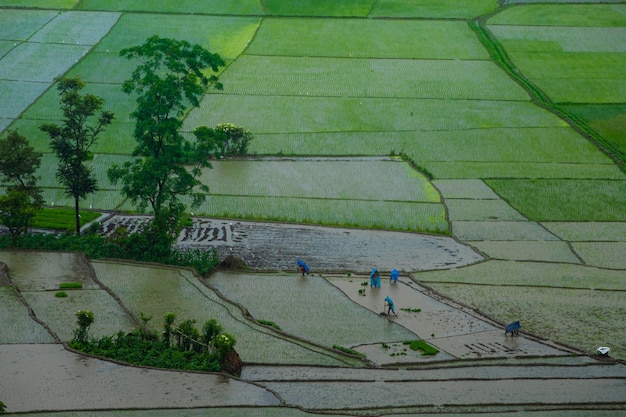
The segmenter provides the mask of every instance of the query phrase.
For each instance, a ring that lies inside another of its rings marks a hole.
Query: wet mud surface
[[[183,247],[215,248],[223,259],[226,255],[233,255],[243,259],[250,268],[261,270],[295,270],[297,258],[304,260],[311,268],[312,272],[350,271],[357,273],[368,273],[373,265],[384,272],[396,269],[406,272],[424,270],[445,269],[473,264],[484,260],[483,256],[452,238],[401,232],[379,231],[257,222],[249,222],[208,219],[193,219],[193,226],[184,229],[178,239],[178,246]],[[131,232],[138,229],[148,218],[143,216],[115,216],[102,223],[106,234],[111,233],[118,226],[123,226]]]

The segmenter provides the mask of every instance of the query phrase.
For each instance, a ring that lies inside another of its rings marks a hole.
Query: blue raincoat
[[[399,272],[397,269],[393,269],[391,272],[390,279],[393,282],[391,283],[396,283],[398,280],[399,276]]]
[[[306,272],[308,275],[309,271],[309,268],[307,264],[303,261],[301,260],[297,260],[297,263],[299,267],[299,269],[302,273],[303,276]]]
[[[376,287],[380,288],[381,287],[380,280],[380,275],[377,269],[378,268],[373,268],[370,274],[370,286],[372,287]]]
[[[394,304],[392,300],[388,295],[385,299],[385,301],[387,304],[389,308],[389,313],[393,312],[394,316],[396,314],[395,311]]]

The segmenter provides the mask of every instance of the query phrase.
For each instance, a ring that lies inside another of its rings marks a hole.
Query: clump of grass
[[[365,357],[365,355],[359,352],[352,349],[337,345],[332,345],[333,349],[339,350],[339,351],[353,355],[361,357]]]
[[[426,356],[435,355],[440,351],[422,340],[417,340],[415,341],[406,341],[402,344],[409,345],[410,349],[414,351],[420,351],[422,356]]]
[[[55,297],[62,298],[63,298],[67,297],[67,293],[63,291],[60,291],[55,293]]]
[[[258,320],[259,323],[265,325],[270,326],[278,330],[282,330],[281,327],[274,322],[266,320]]]
[[[366,296],[366,290],[364,289],[359,289],[358,291],[359,295],[364,296]]]
[[[363,281],[361,284],[361,286],[367,286],[368,284],[368,282],[367,281]]]
[[[400,308],[400,310],[408,312],[418,313],[421,312],[421,309],[417,308],[418,309],[412,308]]]
[[[83,285],[82,282],[66,282],[60,284],[60,289],[82,289]]]

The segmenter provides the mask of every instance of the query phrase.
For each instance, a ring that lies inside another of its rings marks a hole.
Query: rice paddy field
[[[448,271],[414,271],[413,279],[499,322],[520,319],[531,333],[589,352],[610,343],[613,357],[626,360],[626,336],[617,323],[624,322],[626,219],[626,4],[622,1],[594,1],[476,0],[468,1],[402,0],[236,1],[0,0],[0,135],[17,128],[44,157],[40,173],[47,205],[68,207],[72,204],[55,180],[56,163],[39,125],[60,120],[55,76],[81,76],[87,83],[86,91],[104,97],[106,109],[115,112],[116,119],[95,146],[93,164],[101,190],[81,202],[82,209],[134,211],[105,176],[108,166],[129,160],[134,147],[132,118],[136,98],[122,94],[121,85],[135,65],[117,56],[121,49],[140,44],[152,34],[186,40],[220,54],[228,64],[218,72],[225,89],[207,92],[199,106],[185,113],[184,129],[186,136],[198,126],[229,122],[246,127],[254,134],[248,159],[216,161],[201,177],[211,190],[204,205],[192,209],[195,216],[450,235],[485,256],[486,262]],[[172,291],[188,301],[181,315],[207,311],[226,321],[244,355],[262,363],[272,362],[279,351],[293,352],[278,362],[345,366],[345,361],[325,351],[333,339],[348,344],[368,333],[320,334],[321,347],[273,337],[260,325],[252,338],[238,308],[225,307],[218,296],[193,289],[190,278],[166,269],[156,274],[163,288],[155,288],[152,270],[145,270],[130,288],[124,266],[93,263],[98,276],[124,300],[135,315],[142,311],[160,318],[164,312],[158,301]],[[57,302],[37,279],[22,294],[48,321],[65,320],[67,315],[43,307]],[[3,316],[27,319],[12,292],[1,289]],[[108,294],[95,288],[92,293],[68,301],[95,305],[106,314]],[[28,343],[48,343],[47,335],[34,326]],[[318,285],[310,289],[321,297],[328,288]],[[251,303],[254,292],[242,295],[242,304]],[[259,305],[252,315],[268,314]],[[296,334],[296,324],[283,323]],[[301,323],[307,333],[314,323]],[[267,345],[266,352],[249,347]],[[280,317],[260,317],[280,323]],[[8,331],[6,344],[16,339]]]

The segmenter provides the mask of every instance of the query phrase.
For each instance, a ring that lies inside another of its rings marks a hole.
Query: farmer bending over
[[[390,315],[392,312],[396,317],[397,315],[395,311],[394,304],[392,300],[388,295],[385,299],[386,306],[388,307],[388,310],[386,314]]]

